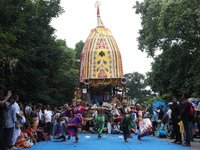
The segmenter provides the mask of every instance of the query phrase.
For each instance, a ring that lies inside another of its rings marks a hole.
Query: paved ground
[[[191,142],[191,147],[187,147],[194,150],[200,150],[200,138],[194,138],[194,142]],[[162,139],[168,142],[172,142],[175,140],[173,139],[164,138]]]
[[[133,135],[133,138],[128,139],[129,143],[125,143],[122,135],[116,134],[104,134],[102,135],[102,139],[97,139],[97,135],[95,134],[79,134],[79,143],[74,143],[74,137],[70,138],[72,139],[64,142],[62,142],[58,140],[52,140],[48,142],[42,142],[35,145],[31,148],[27,149],[30,150],[67,150],[67,149],[72,150],[121,150],[170,150],[189,150],[193,149],[195,150],[199,150],[200,144],[199,142],[191,143],[192,147],[184,147],[177,144],[174,144],[170,142],[174,140],[165,139],[161,139],[150,136],[144,137],[143,136],[142,141],[138,141],[136,135]],[[200,141],[199,138],[198,141]]]

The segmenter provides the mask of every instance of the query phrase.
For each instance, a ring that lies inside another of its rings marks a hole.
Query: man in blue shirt
[[[13,129],[15,125],[15,123],[17,120],[16,115],[16,111],[14,106],[12,105],[15,101],[14,102],[14,98],[12,95],[9,100],[10,101],[6,103],[7,107],[6,114],[5,126],[2,138],[0,144],[1,147],[0,148],[1,150],[5,150],[10,149],[8,148],[12,145],[11,144],[13,133]]]
[[[155,111],[152,107],[153,114],[152,115],[152,123],[153,129],[152,127],[153,137],[155,134],[156,128],[158,123],[156,122],[158,122],[159,112],[160,111],[159,107],[159,105],[156,109]]]
[[[10,92],[12,91],[7,91],[5,87],[1,84],[0,85],[0,140],[1,142],[1,138],[3,133],[4,126],[5,116],[5,110],[7,109],[6,104],[6,103],[10,97],[12,93]]]

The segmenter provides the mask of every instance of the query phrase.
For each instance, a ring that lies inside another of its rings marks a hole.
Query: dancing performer
[[[127,102],[125,99],[122,103],[123,106],[119,108],[117,108],[121,111],[122,115],[122,119],[121,126],[124,138],[124,140],[126,143],[127,141],[128,143],[127,138],[132,138],[131,134],[131,130],[135,132],[135,122],[132,118],[131,115],[131,111],[130,107],[127,106]]]
[[[141,140],[141,137],[143,137],[149,134],[149,132],[152,128],[152,124],[149,118],[143,118],[143,114],[148,110],[146,108],[144,112],[142,109],[142,106],[139,104],[136,105],[136,109],[137,121],[136,119],[137,125],[138,130],[139,128],[138,135],[138,140]]]
[[[142,110],[142,106],[139,104],[136,105],[136,110],[134,112],[136,113],[137,119],[136,118],[137,129],[139,129],[139,125],[141,122],[143,118],[143,114],[146,112]]]
[[[64,139],[61,141],[66,141],[66,135],[67,133],[66,126],[70,121],[72,116],[72,112],[68,110],[68,106],[65,104],[64,106],[63,104],[64,111],[62,112],[61,113],[59,117],[58,115],[56,127],[56,132],[55,130],[54,137],[52,138],[57,139]],[[68,137],[68,141],[70,138],[70,134]]]
[[[90,108],[96,110],[97,110],[98,115],[95,117],[95,119],[97,122],[98,128],[97,133],[98,131],[98,139],[102,138],[101,137],[101,134],[104,128],[105,120],[105,115],[104,117],[105,111],[106,110],[112,111],[111,110],[111,109],[101,106],[103,105],[103,101],[99,101],[99,107],[94,108]]]
[[[84,123],[82,115],[82,112],[85,110],[89,110],[90,108],[91,107],[87,108],[86,108],[80,105],[81,100],[79,99],[77,100],[76,101],[76,107],[70,108],[69,106],[67,109],[73,112],[74,116],[73,118],[66,127],[68,132],[71,136],[75,136],[75,143],[77,143],[79,139],[78,136],[78,127],[79,123],[81,125],[85,124]]]

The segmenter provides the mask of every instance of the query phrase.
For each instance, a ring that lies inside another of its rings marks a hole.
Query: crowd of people
[[[40,103],[33,105],[31,102],[21,103],[18,95],[14,94],[10,91],[7,91],[3,85],[0,85],[0,149],[2,150],[28,148],[42,141],[49,141],[53,138],[63,141],[70,140],[73,135],[75,138],[75,144],[79,141],[78,133],[80,133],[80,129],[89,133],[96,133],[99,140],[103,133],[112,134],[122,134],[124,138],[124,142],[128,142],[128,138],[132,138],[132,134],[136,134],[140,141],[142,137],[150,135],[162,138],[170,138],[175,139],[173,143],[189,146],[195,134],[195,125],[200,128],[200,119],[198,104],[195,104],[188,101],[188,95],[184,94],[183,98],[178,100],[175,96],[172,97],[172,101],[168,104],[168,111],[163,110],[163,105],[160,105],[155,108],[151,107],[147,109],[142,107],[138,102],[130,106],[126,100],[120,101],[115,96],[115,100],[108,102],[99,101],[98,103],[94,104],[87,103],[84,108],[82,100],[80,99],[74,99],[70,105],[66,104],[58,108],[56,107],[51,107],[48,105],[44,106]]]

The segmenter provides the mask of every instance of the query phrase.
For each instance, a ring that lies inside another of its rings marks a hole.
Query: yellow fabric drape
[[[180,133],[183,133],[183,122],[181,120],[178,124],[180,129]]]

